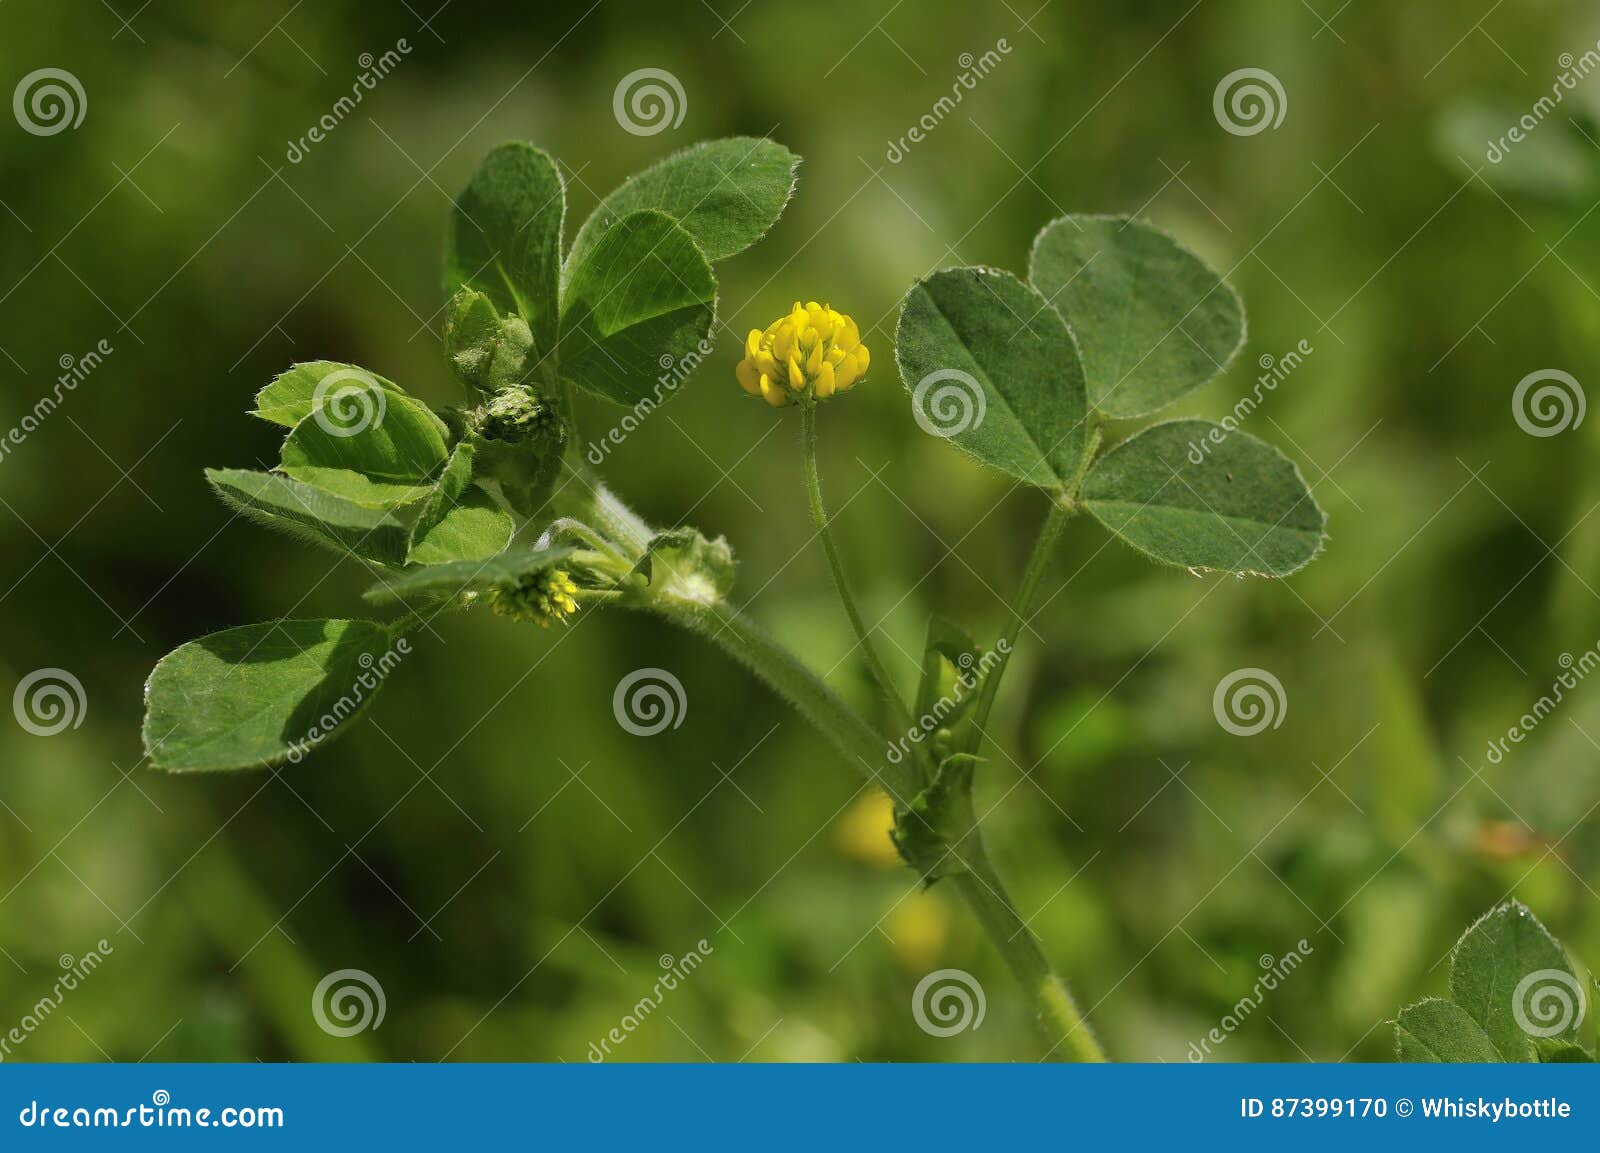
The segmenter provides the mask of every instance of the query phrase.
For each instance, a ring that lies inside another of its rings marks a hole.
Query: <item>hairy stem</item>
[[[986,725],[1003,675],[1011,660],[1011,654],[1023,624],[1030,614],[1041,581],[1065,524],[1076,512],[1053,499],[1049,512],[1040,530],[1017,591],[1009,607],[1007,622],[1001,639],[995,647],[1001,652],[1001,662],[985,677],[974,710],[972,722],[972,751],[977,751],[986,736]]]
[[[873,728],[796,657],[740,611],[724,601],[709,605],[657,600],[646,607],[717,644],[785,698],[864,776],[882,787],[902,806],[921,786],[915,765],[888,761],[886,743]],[[1016,910],[992,864],[979,831],[975,826],[953,849],[967,868],[951,878],[1032,1002],[1038,1022],[1051,1046],[1047,1056],[1060,1060],[1101,1061],[1105,1058],[1063,981],[1054,974],[1038,942]]]
[[[802,406],[802,441],[810,513],[813,525],[822,542],[831,571],[832,579],[855,634],[866,663],[884,698],[897,731],[904,732],[911,730],[912,722],[904,702],[870,638],[869,632],[851,593],[840,555],[831,531],[822,498],[816,454],[816,405],[808,403]]]

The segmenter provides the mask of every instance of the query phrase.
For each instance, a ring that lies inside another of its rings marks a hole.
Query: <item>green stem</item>
[[[1035,935],[1018,914],[989,859],[979,829],[975,826],[958,851],[968,867],[951,878],[1005,959],[1008,966],[1031,999],[1039,1025],[1052,1044],[1045,1058],[1059,1061],[1104,1062],[1107,1057],[1086,1022],[1065,982],[1054,973]]]
[[[739,610],[723,601],[709,605],[659,600],[643,606],[712,641],[770,685],[822,733],[864,776],[882,786],[900,806],[921,788],[916,767],[906,762],[895,764],[887,759],[887,745],[877,732],[797,658]],[[975,826],[953,849],[967,868],[951,878],[1031,1000],[1038,1022],[1051,1046],[1048,1056],[1060,1060],[1102,1061],[1106,1060],[1063,981],[1054,974],[1038,942],[1016,910],[990,860],[980,832]]]
[[[1075,514],[1075,508],[1066,507],[1058,500],[1052,499],[1050,510],[1040,530],[1017,591],[1009,607],[1005,629],[995,648],[1001,653],[1001,662],[985,677],[974,711],[972,722],[972,751],[977,751],[986,736],[986,726],[1002,677],[1011,660],[1011,654],[1023,624],[1030,614],[1041,581],[1066,522]]]
[[[909,732],[913,724],[904,702],[870,638],[868,629],[851,593],[841,558],[830,529],[822,498],[816,452],[816,412],[814,403],[804,403],[802,407],[802,442],[810,513],[813,525],[824,546],[833,581],[868,667],[890,709],[893,723],[898,732]]]

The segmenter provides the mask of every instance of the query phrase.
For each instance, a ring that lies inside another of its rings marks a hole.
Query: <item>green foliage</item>
[[[397,603],[414,596],[468,598],[474,595],[515,588],[530,578],[555,566],[574,551],[569,545],[545,548],[522,548],[509,550],[486,560],[461,561],[422,567],[371,587],[362,595],[375,604]]]
[[[948,434],[951,442],[983,463],[1040,488],[1063,490],[1080,469],[1085,441],[1086,404],[1083,371],[1072,333],[1039,293],[1007,272],[980,267],[942,271],[914,285],[903,301],[896,336],[896,354],[901,374],[924,428]],[[974,382],[982,395],[972,395]]]
[[[283,446],[281,468],[286,475],[365,508],[389,509],[420,500],[429,495],[427,483],[445,463],[449,452],[440,422],[425,405],[407,396],[385,393],[382,406],[375,405],[372,392],[349,396],[351,424],[332,419],[342,402],[334,399],[301,420],[290,433]]]
[[[270,766],[300,755],[343,731],[344,723],[363,712],[396,658],[393,647],[405,643],[385,625],[360,620],[296,620],[247,625],[216,633],[181,646],[158,663],[146,685],[143,736],[146,755],[153,767],[172,772],[235,770]]]
[[[715,312],[716,282],[710,266],[689,233],[660,211],[646,210],[627,215],[605,232],[573,273],[566,290],[561,323],[561,371],[564,378],[589,391],[627,406],[657,394],[656,377],[710,337]]]
[[[530,328],[535,360],[553,352],[556,338],[565,196],[562,180],[553,159],[529,143],[506,143],[491,151],[455,203],[447,236],[445,264],[446,291],[452,294],[464,286],[484,293],[500,313],[520,316]]]
[[[1525,906],[1513,900],[1490,911],[1463,934],[1451,953],[1450,1002],[1432,997],[1401,1011],[1395,1026],[1397,1052],[1401,1060],[1451,1062],[1492,1061],[1526,1062],[1591,1061],[1595,1059],[1579,1031],[1588,1010],[1593,1009],[1561,946]]]
[[[366,508],[312,486],[278,474],[236,469],[207,469],[205,476],[222,502],[257,523],[283,531],[299,539],[382,565],[401,565],[407,556],[409,534],[407,525],[390,511]]]
[[[380,579],[367,595],[372,602],[438,609],[487,601],[521,619],[564,620],[584,597],[595,603],[647,594],[699,606],[718,604],[731,586],[736,568],[730,546],[685,527],[644,538],[598,485],[580,485],[593,496],[567,501],[601,526],[597,530],[547,507],[572,437],[559,380],[628,405],[651,393],[658,374],[710,339],[717,289],[707,255],[719,260],[753,243],[779,216],[792,190],[796,157],[772,142],[736,138],[698,146],[669,158],[618,189],[583,228],[562,276],[563,183],[553,160],[530,144],[507,144],[491,151],[453,206],[446,239],[444,355],[466,389],[469,405],[437,413],[392,382],[354,365],[320,360],[294,365],[256,395],[256,416],[288,429],[277,471],[207,470],[207,478],[222,501],[252,520],[364,562]],[[153,764],[177,771],[234,769],[274,763],[321,742],[302,736],[388,629],[364,622],[320,621],[246,626],[189,643],[168,656],[151,677],[145,729]],[[537,517],[574,542],[509,549],[520,520]]]
[[[515,523],[510,514],[496,504],[488,492],[473,482],[476,451],[473,443],[458,444],[420,509],[417,520],[412,527],[406,561],[413,564],[433,565],[459,561],[474,561],[494,556],[506,548],[515,529]]]
[[[778,143],[764,138],[735,137],[693,145],[640,172],[607,196],[597,207],[576,235],[567,262],[567,276],[586,261],[590,252],[605,234],[631,212],[652,209],[666,213],[688,232],[708,261],[716,262],[736,254],[757,241],[778,219],[792,194],[799,158]]]
[[[1118,537],[1155,560],[1174,565],[1280,578],[1298,570],[1314,558],[1322,543],[1324,518],[1295,465],[1273,447],[1242,432],[1231,433],[1195,463],[1193,447],[1219,426],[1198,419],[1159,423],[1117,446],[1098,460],[1085,479],[1082,496],[1085,509]]]
[[[1244,340],[1244,312],[1235,291],[1195,255],[1149,224],[1123,217],[1067,216],[1044,227],[1036,239],[1030,259],[1030,278],[1072,327],[1080,343],[1092,406],[1109,417],[1124,418],[1145,415],[1165,407],[1224,371]]]
[[[919,425],[992,467],[1045,490],[1067,510],[1085,509],[1117,537],[1154,560],[1180,567],[1277,577],[1296,572],[1316,556],[1323,540],[1324,516],[1295,465],[1271,447],[1248,435],[1195,419],[1157,424],[1096,457],[1103,416],[1132,417],[1166,406],[1221,373],[1244,340],[1244,317],[1238,298],[1215,272],[1161,231],[1123,217],[1067,216],[1048,225],[1037,237],[1031,259],[1031,286],[1002,271],[967,267],[941,272],[916,283],[901,305],[896,358]]]
[[[447,306],[443,336],[446,356],[457,376],[468,389],[484,395],[524,383],[532,369],[533,339],[528,323],[519,316],[501,317],[488,296],[471,289],[462,289],[453,296]]]
[[[341,383],[360,387],[370,380],[391,394],[401,394],[404,390],[382,377],[353,365],[326,361],[314,361],[294,365],[258,392],[253,416],[292,429],[328,399],[330,393],[337,394]]]

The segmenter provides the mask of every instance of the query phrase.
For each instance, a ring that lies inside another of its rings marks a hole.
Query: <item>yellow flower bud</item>
[[[854,320],[825,304],[796,302],[788,313],[763,330],[751,329],[745,343],[745,355],[736,368],[736,377],[741,388],[752,396],[758,396],[774,407],[823,400],[852,388],[866,373],[870,358]]]

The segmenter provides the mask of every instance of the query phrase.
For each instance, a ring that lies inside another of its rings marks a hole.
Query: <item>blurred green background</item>
[[[1386,1059],[1398,1005],[1444,988],[1446,951],[1471,919],[1514,892],[1589,964],[1600,958],[1600,685],[1583,685],[1497,766],[1484,753],[1600,635],[1595,421],[1537,438],[1512,419],[1511,392],[1529,372],[1561,368],[1588,385],[1600,327],[1599,76],[1589,78],[1500,166],[1484,153],[1599,36],[1600,18],[1585,4],[1257,2],[781,3],[335,4],[11,0],[0,11],[3,90],[42,66],[69,69],[87,95],[81,126],[43,137],[0,122],[0,425],[15,426],[54,385],[59,363],[107,341],[114,350],[39,429],[0,459],[0,690],[39,668],[68,669],[86,688],[81,726],[47,738],[0,726],[0,1032],[12,1026],[102,937],[115,951],[8,1059],[579,1059],[654,984],[661,958],[711,943],[709,961],[616,1051],[624,1059],[1034,1059],[1041,1051],[1007,973],[955,896],[886,861],[882,815],[825,743],[717,651],[644,617],[598,614],[550,634],[480,614],[440,620],[357,730],[282,774],[167,778],[140,767],[141,683],[159,656],[198,634],[263,618],[360,614],[365,572],[231,518],[202,483],[202,466],[271,466],[280,433],[244,414],[256,389],[297,359],[356,361],[441,404],[457,395],[438,347],[442,233],[448,201],[493,143],[529,138],[557,155],[570,179],[568,236],[601,193],[676,146],[731,133],[770,134],[804,156],[798,196],[767,240],[719,269],[725,330],[712,363],[609,458],[607,476],[648,518],[727,534],[743,562],[736,594],[849,696],[870,700],[803,513],[795,412],[774,415],[734,385],[739,335],[808,297],[854,314],[876,356],[869,382],[822,415],[825,480],[859,592],[908,682],[930,610],[993,637],[1044,506],[917,431],[892,365],[893,314],[910,280],[944,264],[987,263],[1020,270],[1039,226],[1065,211],[1144,213],[1228,271],[1251,316],[1245,355],[1180,411],[1219,417],[1251,389],[1260,356],[1315,348],[1245,424],[1301,462],[1331,520],[1326,555],[1286,584],[1160,571],[1075,521],[995,714],[1007,745],[978,774],[992,848],[1015,896],[1116,1058],[1178,1061],[1302,937],[1312,953],[1212,1059]],[[645,664],[673,670],[690,701],[682,727],[645,740],[617,727],[610,698],[619,677]],[[912,987],[936,967],[967,969],[988,994],[983,1027],[942,1040],[916,1027]],[[1210,707],[1218,679],[1246,665],[1271,670],[1287,693],[1282,725],[1249,739],[1222,730]],[[315,1026],[311,990],[326,972],[367,970],[388,998],[382,1027],[342,1040]],[[623,132],[611,111],[619,78],[644,66],[672,71],[687,95],[683,123],[651,137]],[[1280,127],[1237,137],[1212,114],[1218,80],[1244,66],[1271,70],[1288,100]],[[293,165],[285,153],[378,56],[404,38],[412,50],[340,126]],[[885,154],[979,56],[1005,38],[1003,61],[897,164]],[[593,402],[581,414],[596,432],[621,415]]]

